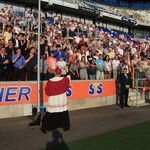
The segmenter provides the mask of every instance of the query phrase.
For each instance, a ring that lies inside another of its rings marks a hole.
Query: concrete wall
[[[105,97],[90,98],[86,99],[72,100],[70,100],[68,102],[68,108],[70,111],[74,110],[78,110],[83,109],[96,107],[105,106],[116,104],[116,96],[109,96]],[[19,105],[13,105],[1,106],[0,109],[0,118],[9,118],[16,117],[27,116],[32,115],[32,110],[33,106],[36,107],[36,105],[32,104],[19,104],[21,105],[17,104]],[[46,103],[43,105],[45,106],[48,104]]]
[[[69,101],[69,105],[68,106],[69,110],[76,110],[90,108],[96,107],[105,106],[116,104],[116,96],[106,96],[108,97],[103,97],[91,98],[85,99],[75,100]]]
[[[18,105],[12,105],[0,106],[0,118],[10,118],[14,117],[27,116],[32,115],[32,104],[20,104]]]

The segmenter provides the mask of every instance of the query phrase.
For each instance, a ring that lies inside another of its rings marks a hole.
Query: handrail
[[[145,69],[142,71],[141,71],[142,69],[135,69],[133,66],[132,71],[132,89],[135,89],[136,91],[136,104],[135,104],[138,109],[138,95],[140,90],[141,92],[142,88],[144,93],[142,93],[140,94],[145,94],[145,93],[148,89],[149,92],[150,88],[150,79],[148,78],[146,78],[145,73],[150,69]]]

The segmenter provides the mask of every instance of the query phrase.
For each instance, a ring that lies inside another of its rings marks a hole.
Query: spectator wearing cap
[[[13,68],[14,66],[13,73],[13,80],[16,81],[20,81],[18,80],[23,81],[25,80],[25,69],[24,71],[25,63],[25,59],[23,55],[21,54],[21,50],[19,47],[16,51],[16,55],[15,53],[12,57]]]

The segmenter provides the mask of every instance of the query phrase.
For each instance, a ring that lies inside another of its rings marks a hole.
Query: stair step
[[[139,100],[133,99],[129,99],[128,104],[131,106],[136,105],[140,106],[138,105],[142,105],[146,104],[144,99],[137,99]]]
[[[138,100],[131,100],[130,98],[129,102],[134,102],[141,103],[145,103],[145,100],[144,99]]]
[[[137,105],[140,107],[141,106],[146,106],[150,104],[148,103],[145,103]]]
[[[129,96],[129,99],[132,100],[139,100],[144,99],[140,96],[136,97],[138,96]]]

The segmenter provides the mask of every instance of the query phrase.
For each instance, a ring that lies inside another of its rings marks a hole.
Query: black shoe
[[[46,129],[42,127],[40,129],[45,135],[47,133]]]
[[[131,107],[129,105],[125,105],[125,107]]]

